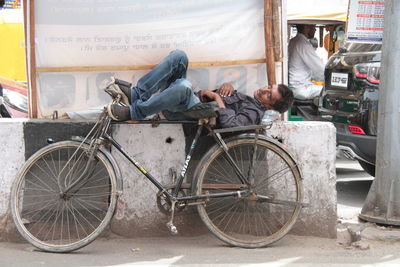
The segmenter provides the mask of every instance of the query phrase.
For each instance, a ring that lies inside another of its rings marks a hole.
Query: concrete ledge
[[[24,156],[25,149],[23,135],[23,123],[27,120],[21,119],[16,120],[4,119],[0,119],[0,146],[2,149],[0,160],[1,171],[0,172],[0,240],[8,240],[10,236],[15,236],[16,234],[13,223],[10,217],[9,204],[11,185],[20,167],[25,161],[25,154]]]
[[[302,210],[300,217],[292,233],[324,237],[336,237],[336,219],[335,130],[332,124],[319,122],[278,122],[266,134],[282,141],[299,164],[304,179],[303,184],[303,200],[311,205]],[[3,148],[3,155],[0,159],[0,166],[5,166],[0,174],[1,193],[0,198],[0,240],[9,240],[18,236],[13,227],[9,214],[9,197],[11,184],[24,161],[27,148],[31,149],[33,144],[38,149],[46,144],[47,138],[51,137],[57,141],[68,138],[74,135],[83,135],[91,126],[93,122],[81,121],[76,122],[32,120],[16,121],[1,119],[0,143]],[[144,124],[140,125],[119,124],[114,126],[113,133],[118,142],[155,177],[159,177],[162,184],[172,183],[169,173],[171,167],[179,172],[185,155],[185,136],[181,125],[173,124],[163,124],[156,128]],[[168,218],[159,212],[156,202],[157,189],[117,152],[112,150],[122,172],[124,183],[124,192],[118,204],[118,208],[111,225],[111,231],[124,236],[156,236],[169,235],[165,225]],[[207,232],[205,228],[192,207],[176,217],[176,223],[181,235],[190,235]]]
[[[113,127],[113,135],[117,142],[121,144],[126,152],[136,160],[162,184],[168,184],[172,183],[170,174],[170,170],[180,171],[185,155],[184,134],[181,124],[162,124],[155,128],[150,125],[138,125],[120,124]],[[112,231],[120,235],[132,237],[133,236],[160,236],[169,234],[165,225],[169,218],[160,212],[157,206],[156,201],[157,188],[148,181],[140,171],[139,171],[117,151],[112,149],[112,153],[119,165],[123,177],[124,189],[123,194],[119,201],[118,208],[111,225]],[[193,209],[181,213],[177,213],[175,222],[180,234],[187,234],[202,233],[207,231]]]
[[[337,215],[336,172],[335,166],[336,154],[336,129],[331,123],[325,122],[282,122],[280,123],[275,123],[271,129],[266,133],[270,136],[279,139],[283,143],[287,145],[287,150],[292,154],[299,165],[302,173],[303,181],[303,201],[309,203],[309,207],[303,208],[293,232],[297,234],[336,238]]]

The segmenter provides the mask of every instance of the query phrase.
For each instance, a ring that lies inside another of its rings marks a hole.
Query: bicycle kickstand
[[[177,201],[175,200],[171,200],[171,215],[170,219],[166,224],[167,227],[171,234],[175,235],[178,234],[178,231],[176,227],[173,223],[175,210],[175,206]]]

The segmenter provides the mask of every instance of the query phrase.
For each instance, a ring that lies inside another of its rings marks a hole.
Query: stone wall
[[[310,205],[303,209],[292,233],[324,237],[336,237],[336,200],[335,145],[336,141],[335,129],[332,124],[319,122],[277,122],[266,134],[283,142],[298,163],[303,176],[303,191],[304,201]],[[46,145],[49,138],[57,141],[67,139],[75,135],[82,135],[90,129],[92,122],[80,122],[29,120],[14,120],[0,119],[0,143],[3,151],[0,163],[2,170],[0,174],[0,240],[9,240],[18,236],[9,215],[9,206],[10,188],[17,172],[25,160],[33,151]],[[185,155],[185,134],[180,124],[162,124],[155,128],[148,124],[115,124],[113,130],[113,136],[124,148],[128,154],[141,163],[143,167],[147,170],[163,184],[172,183],[171,170],[180,172]],[[158,189],[149,182],[130,162],[123,158],[116,150],[112,148],[112,153],[115,157],[122,173],[124,185],[124,192],[119,201],[117,210],[111,225],[111,231],[122,236],[160,236],[169,234],[165,225],[169,217],[159,212],[156,202],[156,196]],[[180,233],[184,235],[201,234],[207,231],[200,220],[193,206],[183,212],[177,214],[175,221]],[[201,140],[206,143],[211,141],[206,137]],[[189,169],[189,174],[193,172],[193,164]],[[198,161],[199,155],[194,160],[194,164]]]

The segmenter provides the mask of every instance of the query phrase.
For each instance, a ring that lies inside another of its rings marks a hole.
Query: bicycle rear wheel
[[[236,137],[226,142],[230,155],[245,177],[249,178],[249,173],[255,179],[246,183],[241,183],[232,165],[228,162],[226,153],[220,148],[216,146],[206,153],[198,166],[195,176],[197,178],[196,189],[196,194],[209,194],[240,190],[247,190],[246,194],[236,196],[216,198],[208,198],[204,204],[197,206],[200,217],[211,232],[221,240],[234,246],[250,248],[264,247],[282,238],[294,225],[301,209],[301,178],[298,168],[292,158],[281,148],[275,143],[260,139],[255,143],[255,139],[250,137]],[[253,157],[255,147],[255,154],[252,172],[249,171]]]
[[[23,237],[33,245],[42,250],[53,252],[69,252],[80,248],[90,243],[103,231],[110,221],[113,215],[117,201],[116,184],[116,177],[112,165],[101,151],[97,151],[93,168],[70,193],[65,194],[65,189],[75,181],[82,174],[88,160],[88,145],[70,141],[64,141],[47,146],[37,152],[29,158],[18,174],[11,191],[11,211],[16,227]]]

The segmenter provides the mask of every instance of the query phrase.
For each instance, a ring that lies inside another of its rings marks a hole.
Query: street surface
[[[336,163],[337,185],[336,184],[337,192],[337,207],[338,219],[345,221],[358,221],[357,217],[361,210],[371,185],[374,178],[364,171],[359,164],[358,161],[354,161],[339,159],[337,159]]]
[[[400,243],[394,244],[379,242],[369,242],[369,249],[364,250],[353,247],[347,248],[337,244],[335,239],[316,238],[288,235],[271,247],[260,249],[245,249],[228,247],[210,235],[193,237],[140,238],[126,239],[112,238],[108,240],[104,239],[98,239],[92,244],[76,252],[68,254],[54,254],[35,251],[29,244],[5,243],[0,243],[0,266],[10,266],[14,267],[25,266],[129,266],[137,265],[186,266],[314,266],[341,266],[345,265],[362,266],[381,266],[400,265]]]
[[[260,249],[245,249],[229,247],[211,235],[188,237],[179,236],[156,238],[138,238],[126,239],[115,236],[100,238],[90,245],[76,252],[67,254],[57,254],[40,252],[27,243],[0,243],[0,266],[10,266],[14,267],[23,266],[132,266],[154,265],[163,266],[345,266],[400,266],[400,241],[394,242],[388,242],[372,240],[363,241],[357,245],[347,245],[339,244],[337,239],[331,239],[288,235],[271,247]],[[338,185],[338,222],[357,222],[357,215],[360,211],[372,180],[370,176],[361,170],[357,162],[338,160],[337,165]]]

